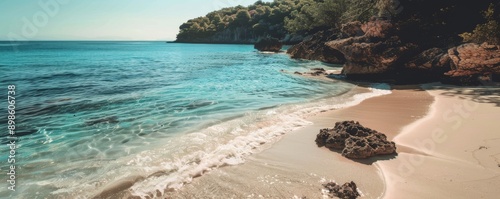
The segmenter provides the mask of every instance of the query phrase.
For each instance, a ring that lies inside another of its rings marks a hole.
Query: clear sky
[[[163,40],[174,40],[181,24],[189,19],[205,15],[209,12],[225,7],[253,4],[256,0],[0,0],[0,40],[22,39],[31,40]],[[273,0],[265,0],[266,3]]]

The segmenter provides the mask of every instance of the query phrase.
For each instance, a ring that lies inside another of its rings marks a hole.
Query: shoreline
[[[500,92],[498,88],[467,88],[453,87],[440,84],[428,84],[419,86],[392,86],[390,94],[366,98],[359,103],[343,108],[320,112],[304,119],[313,123],[287,133],[275,142],[267,143],[254,153],[247,156],[242,164],[221,166],[193,178],[180,189],[168,191],[166,197],[177,198],[297,198],[326,198],[321,184],[332,181],[342,184],[353,180],[357,185],[362,198],[408,198],[422,198],[443,197],[468,198],[479,195],[490,198],[500,193],[494,189],[500,185],[500,134],[496,138],[493,130],[485,134],[495,138],[485,143],[484,135],[470,134],[470,127],[483,130],[500,128],[493,120],[499,116],[500,99],[495,98]],[[320,129],[333,127],[336,121],[357,120],[364,126],[374,129],[387,135],[388,139],[396,142],[398,154],[374,157],[362,160],[354,160],[343,157],[340,153],[317,147],[314,140]],[[482,123],[472,122],[464,120],[458,121],[456,116],[464,116],[462,111],[448,117],[451,122],[444,122],[435,119],[445,113],[454,111],[457,102],[467,107],[471,118],[475,118],[474,113],[481,119],[490,118]],[[449,143],[443,142],[433,129],[446,129],[459,124],[467,129],[459,131],[457,137],[448,136]],[[415,145],[415,139],[427,144],[428,138],[435,139],[441,144],[427,151],[426,145]],[[464,146],[467,153],[479,154],[470,157],[463,154]],[[494,158],[498,165],[490,160],[493,156],[499,156]],[[444,126],[436,127],[441,122]],[[367,89],[361,86],[357,89]],[[402,173],[406,168],[408,173]]]
[[[306,119],[315,124],[288,133],[270,147],[261,152],[249,156],[245,163],[232,167],[225,167],[214,170],[186,185],[176,192],[172,193],[174,198],[188,198],[204,196],[210,197],[214,193],[229,197],[242,197],[257,198],[261,196],[265,198],[289,198],[306,196],[310,198],[323,197],[321,190],[321,184],[331,180],[343,183],[352,180],[356,182],[364,198],[378,198],[382,196],[386,189],[382,173],[374,162],[378,157],[364,161],[353,161],[325,148],[318,148],[313,140],[321,128],[332,128],[335,122],[343,120],[356,120],[370,128],[386,133],[391,140],[398,132],[394,132],[424,116],[433,98],[429,95],[423,95],[427,92],[415,87],[406,87],[396,86],[391,94],[369,98],[356,105],[345,108],[323,112]],[[408,99],[415,99],[416,103],[409,109],[414,114],[394,119],[396,115],[400,115],[409,110],[405,108],[408,103]],[[380,119],[392,121],[393,125],[386,125]],[[381,159],[391,159],[391,156],[385,156]],[[389,108],[394,111],[382,111]],[[398,151],[405,148],[398,146]],[[356,168],[356,172],[353,172],[352,168]],[[369,114],[375,112],[380,114]],[[392,103],[387,103],[388,99]]]
[[[218,176],[222,172],[226,172],[227,170],[240,169],[247,170],[237,173],[241,174],[253,169],[245,169],[245,165],[261,152],[271,148],[289,133],[299,131],[305,128],[312,126],[309,118],[319,115],[328,110],[341,109],[355,106],[364,100],[389,93],[387,84],[372,84],[373,88],[355,86],[349,91],[338,96],[323,98],[316,100],[298,104],[290,104],[274,110],[262,110],[262,114],[266,115],[267,120],[259,120],[255,123],[246,124],[244,128],[238,130],[252,130],[247,134],[235,135],[229,140],[221,140],[222,144],[213,149],[209,148],[201,154],[194,155],[201,155],[194,160],[190,160],[193,164],[184,165],[179,172],[175,171],[171,174],[161,175],[136,182],[131,187],[126,190],[119,190],[112,187],[98,191],[98,196],[112,195],[118,197],[146,196],[157,191],[165,190],[169,198],[172,193],[174,198],[182,198],[177,192],[192,194],[199,191],[194,190],[186,191],[186,187],[190,187],[194,184],[204,184],[193,188],[197,189],[204,186],[209,186],[214,183],[205,181],[217,180],[220,183],[224,183],[229,180],[221,180]],[[167,189],[155,189],[157,180],[160,184],[167,184]],[[202,198],[202,195],[196,196],[190,195],[185,198]],[[227,187],[222,193],[231,193]],[[232,179],[240,179],[245,180],[249,178],[236,177]],[[235,191],[243,190],[240,186]],[[196,138],[196,136],[190,136],[186,138]],[[121,180],[115,184],[122,184]],[[293,171],[292,173],[283,176],[293,175]],[[210,128],[216,130],[221,128]],[[222,185],[217,188],[222,189]],[[228,194],[227,197],[233,197]]]

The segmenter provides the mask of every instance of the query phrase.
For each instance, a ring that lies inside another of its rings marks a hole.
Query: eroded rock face
[[[369,22],[362,24],[361,28],[364,33],[366,33],[363,35],[369,37],[374,38],[388,38],[396,34],[396,30],[394,26],[390,21],[384,20],[371,19]]]
[[[342,150],[342,155],[348,158],[357,159],[363,159],[378,155],[384,155],[396,153],[396,147],[394,142],[390,142],[384,134],[363,126],[359,122],[349,121],[344,121],[342,122],[336,122],[334,129],[321,129],[319,134],[317,136],[316,141],[317,145],[321,147],[324,146],[331,149]]]
[[[393,72],[397,69],[395,66],[403,55],[413,49],[414,46],[407,44],[402,44],[397,37],[392,37],[384,41],[375,42],[371,39],[363,36],[364,37],[353,37],[342,40],[331,41],[327,43],[328,46],[343,53],[346,59],[346,63],[344,65],[343,72],[348,78],[352,77],[356,80],[356,76],[364,76],[364,77],[372,75],[374,76],[388,74]]]
[[[494,77],[500,75],[500,46],[484,44],[480,45],[472,43],[468,43],[456,47],[450,48],[447,53],[451,60],[451,70],[445,73],[446,77],[442,80],[445,83],[460,85],[480,85],[479,77],[483,76],[490,77],[490,80],[496,81]]]
[[[346,60],[342,73],[349,79],[379,79],[384,76],[392,76],[397,73],[397,66],[401,64],[401,58],[407,57],[409,53],[411,53],[417,49],[417,46],[410,44],[403,44],[400,40],[398,36],[394,34],[395,31],[393,26],[390,22],[382,20],[375,20],[362,25],[361,28],[365,35],[358,36],[327,42],[326,46],[343,54]]]
[[[345,24],[342,24],[341,28],[340,32],[341,30],[340,38],[345,38],[352,37],[361,36],[365,34],[361,27],[362,27],[362,23],[358,21],[352,21],[354,22],[349,22]]]
[[[399,84],[409,84],[439,81],[446,83],[462,85],[479,84],[486,79],[497,81],[500,74],[500,46],[484,44],[480,45],[470,43],[447,49],[423,47],[413,43],[405,43],[399,38],[404,36],[397,26],[389,21],[373,18],[370,22],[362,23],[356,21],[342,25],[340,32],[328,31],[322,31],[301,43],[290,48],[287,52],[294,58],[311,59],[331,63],[344,63],[342,73],[349,80],[388,82]]]
[[[469,43],[458,46],[459,47],[454,47],[448,50],[448,54],[451,59],[453,63],[452,70],[447,73],[447,75],[452,76],[464,76],[478,74],[492,73],[496,74],[500,74],[500,46],[484,44],[480,45],[472,43]]]
[[[451,70],[451,65],[452,63],[447,51],[439,48],[431,48],[420,53],[410,59],[404,65],[403,71],[401,69],[400,75],[408,79],[414,79],[413,83],[414,82],[420,82],[435,81],[441,79],[447,71]]]
[[[341,52],[336,51],[331,49],[325,46],[325,42],[333,40],[337,38],[337,34],[331,30],[326,31],[321,31],[306,39],[302,42],[291,47],[286,52],[293,58],[300,59],[317,60],[322,61],[327,63],[338,64],[342,64],[346,61]]]
[[[279,52],[281,49],[283,45],[278,39],[274,38],[266,38],[259,40],[256,44],[255,42],[254,48],[260,51]]]
[[[351,182],[345,184],[341,186],[333,182],[328,183],[323,185],[324,187],[328,192],[328,196],[332,198],[337,197],[341,199],[354,199],[360,196],[360,195],[357,190],[357,187],[355,183],[351,181]]]

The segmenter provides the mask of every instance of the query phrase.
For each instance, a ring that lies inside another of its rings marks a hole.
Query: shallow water
[[[309,114],[332,108],[354,99],[341,96],[355,88],[352,84],[306,78],[285,73],[280,71],[304,71],[316,67],[335,68],[318,62],[293,60],[285,54],[262,54],[255,51],[251,45],[168,44],[161,42],[28,42],[13,46],[4,41],[0,47],[0,87],[5,89],[1,96],[6,99],[7,85],[16,85],[16,116],[18,143],[18,189],[13,195],[2,186],[0,197],[31,198],[39,197],[86,198],[126,189],[139,196],[179,188],[193,178],[211,169],[222,166],[239,164],[259,146],[277,139],[285,133],[308,124],[304,118]],[[0,125],[2,129],[6,129],[7,120],[2,116]],[[6,133],[2,132],[0,140],[4,144],[8,142]],[[6,112],[7,102],[0,101],[2,112]],[[8,152],[0,154],[2,163],[7,160]],[[6,164],[2,164],[2,172],[7,170]]]

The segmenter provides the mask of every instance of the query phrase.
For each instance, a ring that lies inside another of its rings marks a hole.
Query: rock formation
[[[344,121],[342,122],[336,122],[334,129],[321,129],[319,134],[317,136],[316,141],[317,145],[321,147],[324,146],[331,149],[338,150],[342,150],[342,155],[348,158],[359,159],[367,158],[378,155],[384,155],[396,153],[396,147],[394,142],[388,141],[385,135],[369,128],[363,127],[359,122],[349,121]]]
[[[469,43],[448,49],[434,48],[424,48],[416,44],[403,42],[400,38],[401,33],[396,25],[386,20],[373,19],[363,24],[356,21],[342,25],[340,32],[336,33],[332,31],[322,31],[307,39],[303,42],[290,48],[287,52],[294,58],[311,59],[331,63],[344,63],[342,74],[348,79],[353,80],[386,81],[398,83],[418,83],[436,81],[441,81],[445,83],[462,84],[478,84],[478,76],[487,76],[494,81],[500,74],[500,46],[484,44],[480,45]]]
[[[357,190],[357,187],[355,183],[351,181],[350,183],[345,183],[345,184],[341,186],[335,183],[336,182],[331,182],[323,185],[324,187],[328,192],[328,196],[332,198],[337,197],[341,199],[354,199],[360,196],[360,195]]]
[[[362,23],[358,21],[352,21],[354,22],[349,22],[341,26],[340,34],[340,38],[344,38],[360,36],[364,35],[365,33],[362,28]]]
[[[256,44],[255,42],[254,48],[260,51],[266,51],[275,52],[279,52],[281,49],[283,45],[278,39],[274,38],[266,38],[259,40]]]
[[[451,66],[452,70],[448,71],[445,75],[449,77],[447,83],[460,84],[478,84],[478,76],[491,76],[500,74],[500,46],[494,45],[488,45],[486,42],[481,45],[472,43],[468,43],[448,49],[448,55],[452,62]]]
[[[434,74],[441,74],[441,75],[450,70],[451,65],[451,60],[446,51],[439,48],[432,48],[427,50],[426,50],[415,56],[405,63],[405,68],[416,71],[420,70],[423,71],[435,71]]]
[[[393,78],[397,73],[403,59],[407,57],[418,48],[416,45],[402,43],[399,38],[395,33],[396,29],[389,21],[379,20],[374,20],[361,25],[361,29],[364,35],[345,38],[327,42],[326,46],[343,54],[346,60],[342,73],[349,79],[361,79],[374,80],[386,78]]]
[[[304,39],[304,41],[291,47],[287,51],[287,53],[290,54],[292,58],[300,59],[317,60],[322,61],[327,63],[338,64],[343,64],[345,61],[345,59],[341,53],[333,50],[325,46],[325,42],[333,40],[337,38],[336,34],[332,29],[327,31],[321,31],[311,36]]]

